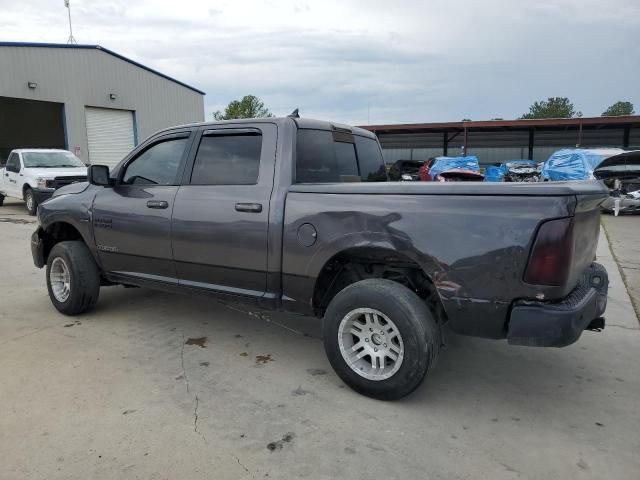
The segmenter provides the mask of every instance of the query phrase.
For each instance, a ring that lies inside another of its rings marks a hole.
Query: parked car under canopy
[[[462,157],[436,157],[432,164],[429,168],[428,173],[429,177],[434,181],[482,181],[483,177],[480,172],[480,168],[478,160],[476,156],[471,155]]]
[[[617,215],[620,213],[640,213],[640,151],[629,151],[621,154],[610,157],[602,162],[593,172],[595,178],[602,180],[610,191],[610,196],[605,200],[601,206],[601,210]]]
[[[593,179],[593,170],[606,159],[613,156],[621,154],[624,150],[616,148],[607,149],[603,148],[601,149],[564,149],[554,152],[545,162],[542,168],[542,176],[544,180],[556,181]]]

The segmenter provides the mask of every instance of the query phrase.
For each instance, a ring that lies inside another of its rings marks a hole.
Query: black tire
[[[27,210],[30,215],[35,216],[37,212],[38,205],[36,200],[31,189],[27,187],[24,194],[24,200],[26,204]]]
[[[3,204],[5,196],[0,194],[0,206],[3,206]]]
[[[341,379],[351,388],[357,392],[370,397],[383,400],[394,400],[399,399],[411,393],[420,385],[428,370],[434,366],[442,343],[440,327],[425,302],[412,291],[399,283],[384,279],[367,279],[353,284],[340,291],[333,299],[329,305],[323,320],[323,338],[326,354],[333,368]],[[385,315],[394,323],[402,338],[404,346],[404,356],[397,371],[389,378],[378,380],[369,379],[356,372],[345,360],[340,350],[339,331],[342,320],[351,312],[359,308],[375,309]]]
[[[86,245],[80,241],[65,241],[55,245],[51,251],[47,260],[46,277],[47,287],[51,301],[57,310],[63,314],[72,316],[85,312],[93,307],[98,300],[100,285],[100,273],[95,261]],[[68,269],[70,279],[70,283],[68,298],[62,301],[57,299],[52,287],[51,274],[52,265],[57,258],[60,258]]]

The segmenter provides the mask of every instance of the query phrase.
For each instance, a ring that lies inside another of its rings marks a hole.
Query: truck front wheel
[[[48,292],[51,300],[56,309],[60,312],[67,315],[75,315],[85,312],[94,306],[98,299],[100,284],[100,276],[98,268],[87,246],[82,241],[67,241],[58,243],[52,248],[47,261],[46,277]]]
[[[36,215],[37,211],[37,202],[35,198],[31,189],[27,188],[25,191],[24,196],[24,200],[26,204],[27,210],[30,215]]]
[[[364,395],[383,400],[394,400],[406,396],[418,387],[429,369],[435,364],[441,344],[440,328],[425,302],[412,291],[399,283],[384,279],[367,279],[350,285],[336,295],[329,305],[323,320],[323,339],[326,353],[332,366],[340,378],[352,389]]]

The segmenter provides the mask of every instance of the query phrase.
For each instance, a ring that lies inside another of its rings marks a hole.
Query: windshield
[[[74,167],[85,167],[84,163],[77,157],[70,152],[59,151],[61,152],[26,152],[22,153],[24,168],[51,168]]]

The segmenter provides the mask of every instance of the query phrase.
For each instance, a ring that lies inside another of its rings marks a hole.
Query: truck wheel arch
[[[90,247],[78,229],[70,223],[63,221],[58,221],[44,227],[40,227],[38,230],[38,234],[43,241],[44,250],[43,251],[44,261],[46,262],[51,251],[56,244],[65,241],[81,241]]]
[[[334,255],[324,265],[316,277],[312,301],[313,309],[316,315],[322,316],[326,308],[336,294],[348,286],[358,281],[370,278],[382,278],[395,281],[408,287],[424,300],[435,315],[439,323],[444,323],[446,319],[446,314],[439,294],[432,279],[415,260],[404,254],[392,249],[374,245],[347,248]]]

